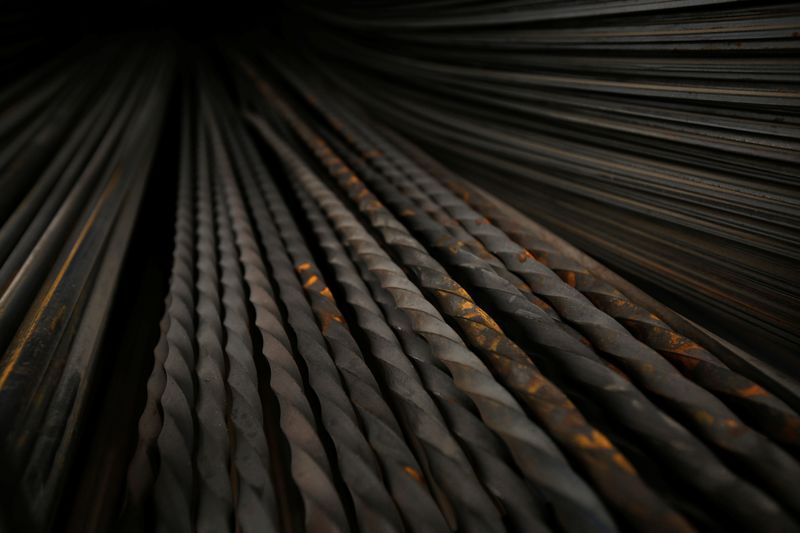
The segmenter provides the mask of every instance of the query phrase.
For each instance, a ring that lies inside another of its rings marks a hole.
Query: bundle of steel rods
[[[796,3],[760,2],[739,6],[728,2],[698,0],[690,2],[556,2],[524,1],[480,3],[463,1],[299,3],[289,33],[316,63],[316,67],[391,126],[426,146],[467,178],[514,205],[606,263],[654,286],[690,315],[716,321],[730,335],[796,373],[800,298],[797,281],[800,192],[797,187],[799,110],[798,61],[800,14]]]
[[[797,385],[759,362],[752,368],[670,317],[586,258],[456,176],[395,133],[327,95],[324,87],[284,61],[234,54],[230,59],[239,93],[235,99],[203,68],[184,96],[173,259],[167,298],[118,525],[136,530],[479,531],[687,530],[734,527],[779,531],[797,528],[800,427]]]
[[[0,96],[2,102],[0,168],[0,333],[0,438],[3,460],[1,487],[5,514],[16,516],[38,529],[49,525],[65,482],[91,389],[105,325],[158,141],[171,81],[171,55],[142,48],[135,51],[107,51],[88,58],[84,63],[58,66],[50,64],[6,87]],[[118,61],[122,67],[107,72],[98,67],[109,61]]]
[[[42,62],[43,43],[2,73],[19,72],[0,94],[0,532],[381,532],[800,531],[800,384],[783,349],[798,341],[791,282],[799,200],[790,168],[798,156],[790,54],[796,45],[785,37],[795,14],[791,6],[714,7],[717,2],[564,2],[425,0],[400,5],[387,2],[285,5],[268,33],[206,40],[93,36]],[[627,272],[729,317],[726,327],[763,331],[765,351],[745,351],[712,318],[692,322],[561,238],[565,236]]]

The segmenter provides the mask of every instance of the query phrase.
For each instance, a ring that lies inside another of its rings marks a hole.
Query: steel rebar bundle
[[[715,0],[676,4],[661,2],[506,2],[477,5],[467,2],[410,2],[403,5],[311,2],[296,6],[298,42],[314,50],[315,67],[396,130],[427,146],[466,178],[560,232],[601,259],[659,288],[686,295],[683,307],[708,321],[712,315],[731,327],[727,334],[767,353],[775,365],[791,358],[798,341],[796,274],[798,129],[797,31],[800,14],[795,3],[769,2],[741,6]]]
[[[9,46],[0,53],[0,419],[0,532],[383,532],[800,531],[800,387],[797,358],[798,135],[796,54],[800,15],[791,3],[730,4],[727,0],[570,2],[430,0],[323,3],[309,0],[225,13],[165,6],[160,20],[150,8],[126,5],[127,19],[97,32],[91,26],[111,13],[99,4],[86,12],[21,10],[0,18]],[[689,319],[592,258],[565,237],[688,313]]]

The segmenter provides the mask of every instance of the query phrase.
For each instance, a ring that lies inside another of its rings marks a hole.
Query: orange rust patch
[[[463,298],[469,301],[472,301],[472,299],[468,292],[462,287],[459,285],[456,290],[457,294]]]
[[[479,307],[470,299],[464,299],[459,305],[462,317],[475,322],[475,319],[479,319],[483,326],[493,330],[498,333],[502,334],[502,331],[499,326],[484,310]]]
[[[488,344],[488,349],[495,352],[497,351],[500,344],[501,344],[502,338],[498,335],[497,334]]]
[[[591,432],[590,436],[582,435],[577,435],[575,439],[576,443],[583,448],[594,449],[612,449],[613,447],[607,437],[598,431],[593,429]]]
[[[302,272],[309,269],[311,267],[310,263],[306,262],[304,262],[297,266],[297,270],[300,272]]]
[[[320,318],[321,325],[321,329],[323,333],[327,333],[332,323],[335,322],[342,324],[346,324],[344,318],[337,314],[324,313]]]
[[[727,428],[732,429],[738,429],[742,426],[741,425],[737,420],[733,419],[724,419],[724,424]]]
[[[537,393],[545,384],[545,380],[540,376],[535,376],[529,383],[527,389],[528,393],[533,395]]]
[[[333,297],[331,292],[329,288],[327,287],[326,287],[320,291],[320,295],[327,298],[333,301]]]
[[[418,482],[422,482],[422,477],[421,473],[414,468],[409,466],[405,466],[403,469],[406,473]]]
[[[766,391],[763,388],[756,384],[754,384],[746,388],[738,390],[739,395],[743,397],[766,396],[768,395]]]
[[[628,473],[632,475],[636,475],[636,471],[632,464],[620,453],[615,453],[612,457],[612,461],[618,466],[624,470]]]
[[[499,326],[482,308],[476,307],[477,311],[481,317],[483,322],[489,327],[499,333],[503,333]]]
[[[307,288],[314,284],[319,279],[317,275],[313,275],[304,283],[304,287]]]

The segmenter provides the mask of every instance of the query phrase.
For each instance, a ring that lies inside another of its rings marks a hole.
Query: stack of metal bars
[[[321,72],[380,119],[427,148],[469,180],[497,195],[612,267],[648,284],[676,306],[789,372],[800,372],[796,355],[800,328],[797,270],[800,229],[800,191],[797,185],[800,144],[798,57],[800,12],[796,3],[770,2],[742,5],[719,0],[682,2],[583,2],[516,1],[483,3],[450,0],[402,3],[372,2],[304,2],[296,5],[286,33]]]
[[[793,68],[797,9],[781,2],[730,8],[726,0],[570,2],[511,0],[486,5],[458,0],[423,0],[399,4],[387,2],[285,5],[270,35],[210,46],[159,38],[90,38],[71,48],[65,32],[8,38],[19,45],[0,70],[0,131],[0,531],[321,531],[800,531],[800,383],[782,369],[796,368],[796,245],[797,80]],[[670,309],[489,193],[507,198],[605,260],[722,314],[724,327],[763,337],[757,353],[748,353]],[[40,64],[50,45],[64,41],[64,54]],[[0,24],[37,23],[37,19],[3,16]]]
[[[393,132],[387,124],[368,119],[344,99],[331,98],[320,80],[278,59],[268,64],[255,57],[235,56],[239,106],[207,73],[199,75],[194,105],[184,114],[173,270],[162,325],[120,522],[135,529],[226,531],[532,531],[745,529],[777,531],[797,529],[800,429],[798,385],[765,366],[728,365],[731,355],[661,312],[540,227],[536,229]]]
[[[60,60],[45,66],[5,88],[0,96],[0,147],[0,375],[0,451],[2,458],[0,527],[43,530],[51,526],[75,452],[94,379],[102,337],[161,131],[161,125],[170,92],[172,55],[143,48],[136,51],[111,50],[88,56],[84,62],[66,65]],[[121,66],[106,72],[98,67],[112,60]]]

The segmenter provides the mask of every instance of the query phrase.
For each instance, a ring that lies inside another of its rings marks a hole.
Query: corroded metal
[[[71,477],[98,378],[96,370],[105,356],[101,344],[112,313],[114,294],[119,284],[127,246],[131,239],[157,145],[170,83],[170,56],[156,54],[148,68],[142,70],[137,84],[124,88],[132,63],[112,72],[114,98],[92,103],[87,109],[88,123],[102,115],[109,119],[88,136],[100,145],[82,138],[64,143],[84,153],[63,176],[66,183],[52,181],[61,197],[51,201],[49,189],[35,186],[28,191],[39,200],[21,203],[3,224],[3,242],[11,246],[3,257],[4,279],[0,292],[0,443],[2,466],[0,524],[13,530],[45,531],[53,526],[67,482]],[[16,239],[4,240],[15,233],[12,226],[24,220],[33,220]],[[74,154],[62,152],[60,164]],[[21,169],[9,168],[6,179]],[[114,99],[122,112],[115,116]],[[130,113],[138,107],[142,115]]]
[[[0,531],[86,533],[125,531],[437,533],[734,530],[776,532],[800,530],[800,386],[794,378],[797,325],[793,258],[798,258],[797,140],[796,5],[733,5],[715,0],[592,3],[427,1],[419,3],[278,4],[269,47],[258,35],[184,46],[183,31],[164,39],[85,37],[49,61],[30,48],[57,44],[69,31],[38,39],[17,14],[0,15],[6,43],[0,71],[0,500]],[[696,314],[692,323],[590,257],[587,252],[662,291],[657,296]]]
[[[370,527],[376,530],[399,531],[399,515],[386,489],[380,482],[380,475],[374,453],[359,427],[356,415],[346,393],[336,368],[325,347],[325,342],[317,327],[273,221],[268,210],[261,222],[264,228],[262,237],[277,289],[276,293],[287,308],[287,323],[297,346],[297,352],[307,369],[310,391],[316,397],[319,404],[321,426],[330,436],[336,450],[335,460],[356,510],[358,522],[364,527]]]
[[[626,329],[544,265],[536,260],[532,254],[513,241],[502,231],[424,172],[414,172],[408,159],[394,151],[394,160],[388,160],[393,148],[372,131],[370,144],[363,135],[351,129],[347,133],[358,138],[364,153],[371,154],[371,160],[393,186],[409,178],[441,209],[445,210],[460,224],[473,235],[512,272],[525,280],[535,293],[550,302],[564,319],[584,333],[597,351],[631,377],[641,389],[659,400],[659,404],[668,406],[670,414],[677,417],[709,443],[739,462],[755,475],[764,487],[769,487],[774,496],[792,510],[800,510],[800,498],[794,489],[794,480],[800,477],[800,465],[787,453],[745,424],[721,401],[685,377],[653,349],[635,339]],[[412,204],[408,194],[399,199],[395,188],[385,188],[384,198],[405,219],[404,213]],[[374,176],[370,182],[382,187],[383,183]],[[356,120],[349,116],[346,121],[351,123]],[[365,176],[370,176],[370,172],[361,172]]]
[[[336,226],[348,223],[348,231],[355,232],[357,236],[341,236],[346,241],[368,242],[371,250],[367,258],[371,261],[374,274],[380,278],[391,274],[392,281],[386,281],[388,291],[395,291],[396,303],[410,313],[421,334],[435,346],[435,352],[454,375],[457,384],[475,403],[484,416],[484,422],[497,432],[509,447],[518,464],[556,508],[563,523],[577,527],[580,523],[615,529],[611,521],[600,503],[588,488],[579,492],[576,488],[585,486],[566,463],[548,437],[531,422],[516,402],[494,379],[489,371],[465,346],[458,335],[446,325],[442,319],[401,271],[355,221],[350,214],[307,169],[301,173],[296,162],[290,168],[312,196],[323,195],[328,205],[317,199],[323,210],[334,209],[336,214],[328,215],[337,231],[345,231]],[[563,409],[571,410],[570,424],[580,428],[581,418],[570,402],[563,397],[547,406],[556,417],[564,417]],[[460,311],[452,306],[444,311],[468,328],[477,314],[474,305],[469,309],[465,305]],[[440,286],[436,294],[444,306],[459,302]],[[495,351],[496,359],[488,361],[495,369],[502,372],[502,354]],[[538,461],[548,465],[547,472],[535,466]],[[361,183],[350,172],[345,180]],[[529,383],[522,378],[517,386],[526,388]],[[378,201],[367,199],[370,206],[379,207]],[[397,228],[398,239],[404,239],[403,230]],[[413,303],[402,300],[412,295]],[[486,336],[485,342],[490,343],[495,340]],[[479,333],[488,334],[491,330],[487,328]],[[263,134],[264,124],[257,122]],[[389,283],[403,283],[392,288]],[[381,233],[390,233],[379,226]],[[422,280],[423,287],[429,284]],[[452,288],[456,295],[459,289]]]
[[[273,215],[301,283],[335,363],[347,388],[349,397],[364,426],[367,438],[375,452],[391,495],[396,503],[405,523],[413,530],[442,530],[447,527],[428,490],[422,470],[403,436],[403,432],[380,388],[355,340],[351,335],[344,317],[338,308],[332,294],[294,222],[286,205],[281,201],[279,193],[272,183],[262,180],[263,191],[272,208]]]
[[[353,307],[358,325],[368,338],[371,354],[380,364],[394,402],[402,411],[410,432],[422,443],[421,450],[427,461],[440,461],[439,455],[450,456],[454,462],[464,462],[452,437],[459,440],[461,448],[467,452],[481,481],[497,500],[516,528],[546,532],[547,526],[542,522],[544,510],[520,476],[514,472],[502,444],[474,412],[475,406],[469,398],[457,389],[445,367],[435,360],[427,343],[415,333],[409,319],[394,303],[386,290],[358,257],[350,259],[320,209],[303,188],[296,184],[295,191],[344,292],[347,302]],[[469,467],[461,466],[461,476],[468,474]],[[428,476],[436,483],[436,474]]]
[[[436,176],[455,194],[471,205],[543,264],[549,267],[565,281],[586,296],[593,304],[626,327],[635,337],[663,355],[690,379],[719,396],[750,425],[776,441],[796,450],[800,447],[800,416],[781,400],[761,385],[731,369],[701,345],[671,328],[659,317],[636,303],[609,283],[599,278],[578,262],[559,252],[554,246],[534,237],[475,188],[459,180],[442,166],[425,157],[418,150],[412,155],[432,175]]]
[[[467,476],[455,474],[456,469],[448,479],[441,480],[441,484],[447,483],[448,506],[452,508],[452,512],[456,518],[459,527],[469,531],[502,531],[502,527],[498,512],[493,504],[474,478]],[[291,279],[286,279],[287,285],[291,287]],[[278,141],[273,135],[273,141]]]
[[[260,253],[255,230],[250,223],[242,223],[237,236],[243,276],[248,290],[248,297],[254,311],[254,322],[259,333],[262,346],[261,352],[269,364],[270,386],[279,404],[280,425],[290,450],[290,467],[291,475],[303,501],[304,509],[303,521],[309,529],[321,528],[330,531],[349,531],[349,526],[340,495],[336,489],[331,467],[320,436],[316,429],[316,418],[304,392],[303,377],[294,358],[292,345],[284,326],[275,296],[275,292],[268,277],[266,264]],[[265,225],[269,216],[262,201],[248,189],[246,199],[254,214],[254,220],[262,245],[265,245]]]
[[[390,192],[391,184],[376,181],[373,185],[395,204],[398,213],[422,235],[427,244],[466,276],[473,287],[504,297],[492,299],[497,311],[506,316],[521,319],[538,348],[544,348],[549,356],[546,360],[592,390],[628,429],[635,431],[645,443],[658,444],[653,450],[672,462],[684,481],[710,493],[711,486],[724,479],[735,488],[738,494],[748,493],[749,505],[757,504],[765,516],[771,516],[773,527],[780,527],[792,521],[772,500],[753,486],[737,477],[685,430],[658,411],[637,389],[603,364],[593,352],[549,323],[528,318],[532,308],[542,312],[525,301],[518,301],[512,289],[506,288],[507,283],[482,267],[481,263],[450,236],[395,191]],[[315,153],[341,187],[385,237],[389,246],[398,251],[399,258],[413,269],[439,268],[445,282],[453,283],[438,265],[430,263],[426,252],[410,237],[361,182],[327,147],[323,141],[278,101],[278,107],[298,134]],[[715,503],[739,514],[742,520],[753,519],[730,501],[722,502]],[[521,350],[515,361],[526,362],[522,367],[529,365],[530,361]],[[419,279],[422,284],[436,278],[428,274]],[[697,479],[697,468],[702,468],[707,474]],[[627,398],[628,407],[616,400],[611,398]],[[695,450],[688,459],[683,452],[687,449]],[[641,414],[644,408],[651,413],[643,418]],[[536,402],[527,402],[531,409],[536,409]],[[468,326],[473,329],[475,322],[472,316]],[[532,395],[526,391],[522,398],[531,399]],[[519,379],[520,373],[516,368],[514,379]],[[663,447],[665,441],[671,443],[671,448]],[[459,294],[458,289],[451,289],[451,294]],[[592,367],[591,376],[584,372]],[[262,83],[262,91],[270,90]],[[442,305],[450,304],[445,297]],[[598,386],[601,382],[607,382],[607,386]],[[607,495],[612,492],[610,483]],[[444,287],[434,289],[442,292]]]

